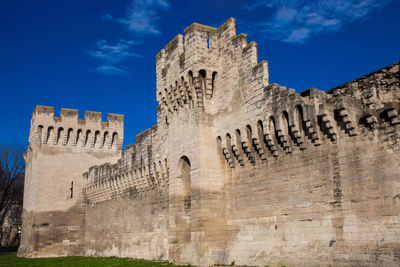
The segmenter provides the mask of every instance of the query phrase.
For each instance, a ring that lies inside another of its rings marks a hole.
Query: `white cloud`
[[[117,75],[129,75],[129,73],[127,71],[117,67],[111,65],[103,64],[101,65],[100,65],[96,68],[96,72],[99,72],[104,74]]]
[[[169,10],[171,4],[166,0],[133,0],[127,10],[126,15],[120,18],[115,18],[109,14],[102,15],[102,20],[112,20],[125,25],[129,31],[144,34],[155,34],[157,35],[161,33],[159,27],[158,29],[157,23],[160,19],[159,12],[163,10]]]
[[[131,51],[133,46],[137,45],[139,43],[131,40],[120,39],[119,41],[113,44],[109,44],[104,40],[100,40],[96,42],[96,47],[87,53],[94,58],[103,61],[96,69],[97,72],[108,74],[126,75],[128,73],[120,67],[116,66],[120,63],[131,57],[141,57],[141,56]]]
[[[302,43],[309,38],[311,34],[311,30],[307,28],[298,28],[300,29],[295,29],[291,31],[290,35],[285,39],[283,41],[291,43]]]
[[[132,0],[126,11],[125,15],[121,17],[115,17],[107,13],[100,18],[105,21],[113,21],[125,25],[129,31],[139,34],[153,34],[157,35],[161,33],[160,29],[158,28],[157,24],[160,19],[160,11],[169,10],[171,4],[166,0]],[[96,69],[97,72],[116,75],[128,75],[127,71],[120,67],[120,63],[131,57],[142,57],[133,51],[132,53],[132,47],[142,43],[142,41],[136,41],[121,39],[119,41],[113,44],[109,44],[106,40],[100,40],[96,42],[96,46],[94,49],[90,50],[88,54],[94,58],[101,60],[102,62]]]
[[[341,29],[344,25],[366,17],[376,10],[379,10],[388,4],[391,0],[271,0],[269,1],[254,1],[242,6],[250,12],[256,10],[263,8],[271,15],[253,27],[253,29],[264,34],[266,38],[274,40],[279,40],[290,43],[296,43],[300,44],[305,43],[314,36],[322,33],[335,32]]]
[[[171,4],[166,0],[132,0],[128,7],[125,15],[121,17],[115,17],[107,13],[102,16],[101,19],[107,21],[113,21],[125,25],[129,31],[139,34],[155,34],[157,35],[161,33],[157,25],[160,18],[160,11],[165,10],[169,10]],[[96,42],[96,46],[94,49],[90,50],[88,54],[94,58],[101,60],[102,62],[96,69],[97,72],[116,75],[126,75],[129,73],[118,65],[129,57],[142,57],[132,51],[132,47],[143,42],[121,39],[114,44],[110,44],[105,40],[100,40]]]

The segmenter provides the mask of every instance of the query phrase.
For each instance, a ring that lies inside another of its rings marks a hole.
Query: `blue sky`
[[[199,1],[149,0],[81,1],[67,0],[51,1],[14,0],[0,2],[0,116],[1,122],[0,143],[18,143],[27,145],[31,113],[36,105],[55,106],[57,115],[61,107],[79,109],[82,118],[84,110],[102,111],[104,119],[107,113],[125,114],[125,145],[133,143],[136,135],[156,123],[155,77],[155,55],[173,38],[193,22],[217,27],[231,17],[236,17],[238,32],[248,33],[248,40],[258,42],[259,60],[267,60],[270,65],[270,82],[275,82],[301,91],[310,87],[326,90],[395,62],[399,60],[400,34],[400,0],[336,0],[314,1],[289,0],[251,1],[227,0]]]

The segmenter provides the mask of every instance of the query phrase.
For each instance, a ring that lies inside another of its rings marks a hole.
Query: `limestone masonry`
[[[293,266],[327,265],[338,266],[400,266],[400,109],[399,62],[327,91],[311,88],[299,93],[280,85],[269,83],[268,62],[258,61],[256,42],[248,43],[246,34],[236,35],[236,21],[231,18],[218,29],[194,23],[185,30],[185,36],[178,35],[156,56],[157,100],[157,125],[136,136],[136,143],[128,146],[122,152],[124,115],[109,114],[106,122],[101,121],[101,112],[86,112],[84,120],[78,118],[78,110],[61,109],[61,117],[54,117],[53,107],[37,106],[32,115],[27,154],[22,237],[19,255],[25,257],[39,257],[72,255],[128,257],[161,260],[205,266],[218,263],[246,265]]]

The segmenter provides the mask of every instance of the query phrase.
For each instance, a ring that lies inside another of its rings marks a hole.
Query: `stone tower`
[[[37,106],[32,115],[28,150],[25,155],[26,165],[26,172],[24,194],[22,235],[19,255],[28,257],[41,256],[79,255],[82,251],[83,243],[83,236],[85,224],[84,211],[82,204],[82,173],[91,166],[106,161],[116,161],[120,157],[123,139],[123,130],[124,120],[123,115],[109,114],[107,123],[102,121],[101,112],[85,111],[85,119],[78,119],[78,110],[61,108],[61,117],[54,117],[54,107]]]
[[[218,118],[234,98],[231,97],[232,88],[245,87],[247,96],[258,97],[263,94],[263,89],[268,83],[268,66],[266,61],[258,63],[257,58],[257,45],[253,42],[248,45],[246,34],[236,35],[236,21],[232,18],[218,28],[211,27],[195,23],[184,30],[185,35],[178,34],[156,57],[157,85],[157,99],[159,103],[158,125],[166,128],[168,132],[168,155],[170,180],[169,189],[169,256],[174,262],[209,264],[204,259],[209,252],[209,248],[213,246],[213,257],[219,262],[225,261],[227,236],[225,212],[226,206],[224,188],[226,181],[224,164],[215,146],[218,126]]]

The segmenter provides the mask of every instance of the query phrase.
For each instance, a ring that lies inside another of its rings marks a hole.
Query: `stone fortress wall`
[[[293,89],[269,82],[267,61],[258,62],[256,42],[248,43],[246,34],[236,34],[236,21],[231,18],[218,29],[194,23],[185,30],[185,36],[177,35],[156,57],[157,93],[157,125],[136,136],[136,144],[128,145],[123,152],[116,147],[115,153],[85,167],[81,187],[78,248],[71,243],[71,238],[64,238],[62,249],[57,247],[60,240],[52,240],[53,255],[121,256],[171,261],[205,266],[216,263],[232,263],[251,265],[347,265],[396,266],[400,264],[400,119],[398,115],[400,108],[399,62],[345,84],[324,92],[314,88],[298,93]],[[32,123],[28,162],[38,162],[30,154],[45,154],[34,143],[38,124]],[[21,249],[19,254],[27,256],[46,256],[40,246],[27,250]],[[38,232],[35,227],[26,228],[26,222],[33,219],[24,219],[24,232],[36,231],[39,238],[48,239],[44,230]],[[50,172],[45,166],[42,176],[53,177],[51,171],[64,166],[51,166]],[[49,208],[65,210],[70,206],[62,201]],[[22,237],[27,247],[34,243],[30,234]],[[41,211],[41,206],[32,206],[23,213]],[[44,178],[38,176],[27,187],[34,187]],[[47,161],[56,162],[57,151]],[[31,197],[32,191],[27,190],[26,198]],[[27,172],[27,180],[35,176]],[[76,219],[66,224],[76,225]],[[36,193],[35,197],[40,198],[44,194]],[[88,157],[86,153],[76,157]]]

